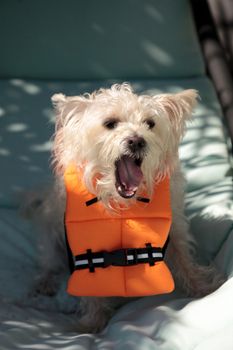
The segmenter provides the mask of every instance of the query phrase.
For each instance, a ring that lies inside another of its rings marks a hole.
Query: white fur
[[[171,189],[173,220],[170,236],[170,241],[166,258],[172,270],[179,287],[184,289],[187,295],[202,296],[214,290],[221,284],[222,280],[213,268],[201,267],[195,263],[191,254],[193,243],[184,214],[184,181],[180,169],[178,153],[178,147],[186,128],[186,122],[191,116],[198,95],[196,90],[188,90],[175,94],[163,94],[154,96],[136,95],[129,84],[114,85],[109,89],[101,89],[96,92],[82,96],[67,97],[61,94],[57,94],[52,97],[57,116],[56,129],[54,137],[53,158],[53,164],[56,176],[56,185],[43,200],[42,204],[38,208],[36,217],[44,224],[45,228],[43,257],[42,261],[43,269],[43,275],[37,287],[37,291],[52,294],[56,285],[53,281],[53,277],[61,270],[61,264],[66,264],[63,224],[63,218],[65,199],[65,193],[63,183],[63,175],[66,168],[71,162],[82,170],[85,183],[90,192],[98,196],[107,209],[119,210],[120,202],[130,207],[136,199],[125,199],[120,196],[115,187],[115,161],[128,152],[126,139],[135,135],[143,137],[147,145],[143,153],[143,161],[141,167],[143,174],[143,179],[137,191],[138,196],[145,188],[151,196],[155,182],[159,182],[164,176],[169,175],[171,179]],[[83,316],[78,321],[79,328],[97,331],[103,328],[115,307],[117,303],[101,298],[84,298],[81,311]],[[112,117],[119,122],[114,129],[110,130],[104,126],[104,122]],[[155,121],[155,126],[150,130],[145,121],[149,119]],[[98,175],[97,186],[93,184]]]
[[[51,97],[57,111],[57,124],[53,150],[55,170],[58,176],[62,175],[68,164],[73,163],[84,169],[84,178],[88,189],[102,199],[104,205],[109,206],[110,200],[114,199],[118,202],[123,200],[117,194],[115,190],[114,164],[117,158],[126,151],[125,139],[136,134],[144,138],[149,146],[142,164],[144,180],[138,194],[146,187],[151,195],[154,183],[166,175],[172,173],[178,162],[178,146],[185,128],[185,122],[191,115],[192,110],[196,103],[197,91],[189,90],[174,95],[136,96],[128,84],[113,85],[111,89],[106,90],[102,89],[92,94],[81,97],[66,97],[60,93]],[[103,125],[103,121],[109,118],[119,118],[119,126],[114,130],[106,130]],[[150,131],[144,122],[148,118],[152,118],[157,125]],[[100,172],[101,177],[96,188],[93,188],[93,178]]]

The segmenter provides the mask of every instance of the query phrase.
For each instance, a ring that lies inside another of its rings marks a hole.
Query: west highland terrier
[[[41,204],[37,207],[35,216],[43,226],[43,236],[41,260],[42,274],[37,284],[37,292],[49,295],[56,293],[58,277],[68,267],[63,218],[65,209],[66,196],[64,186],[64,173],[69,165],[73,164],[81,173],[86,187],[91,194],[99,200],[109,213],[114,216],[121,210],[126,210],[135,204],[136,199],[146,192],[151,199],[155,184],[159,183],[166,177],[170,177],[170,184],[172,215],[172,223],[169,235],[170,239],[166,252],[165,259],[174,277],[176,286],[184,291],[187,296],[200,297],[212,292],[222,283],[222,279],[213,267],[202,267],[195,262],[192,254],[194,245],[193,239],[189,232],[189,226],[184,214],[184,180],[181,172],[178,151],[178,147],[185,131],[186,123],[190,118],[198,96],[197,91],[189,89],[175,94],[141,95],[135,94],[129,84],[124,83],[120,85],[114,85],[109,89],[101,89],[91,94],[68,97],[62,94],[55,94],[52,99],[57,114],[53,151],[53,164],[56,176],[55,186],[43,199]],[[80,312],[77,329],[96,332],[104,328],[116,307],[122,303],[122,298],[82,297],[78,307]]]

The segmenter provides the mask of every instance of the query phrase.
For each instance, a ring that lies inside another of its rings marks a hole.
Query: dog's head
[[[61,94],[53,95],[52,100],[57,112],[57,119],[53,150],[55,170],[58,174],[62,175],[69,164],[73,163],[82,169],[85,183],[88,189],[102,199],[103,203],[108,207],[112,201],[119,203],[130,203],[134,198],[145,190],[151,195],[155,182],[167,175],[171,175],[178,161],[178,146],[185,130],[186,120],[190,118],[193,109],[196,103],[197,94],[196,90],[188,90],[175,94],[162,94],[153,96],[143,95],[137,96],[128,84],[114,85],[109,89],[102,89],[92,94],[87,94],[83,96],[67,97]]]

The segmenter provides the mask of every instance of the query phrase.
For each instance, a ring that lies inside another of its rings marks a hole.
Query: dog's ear
[[[58,94],[54,94],[51,98],[52,103],[54,107],[57,112],[60,112],[64,106],[66,102],[66,97],[65,95],[61,93],[56,93]]]
[[[197,103],[197,99],[199,96],[197,91],[192,89],[188,89],[178,93],[172,94],[166,94],[156,95],[154,98],[159,105],[161,109],[165,111],[169,118],[173,128],[179,135],[181,137],[185,128],[186,121],[190,119],[192,115],[193,110]]]
[[[73,148],[78,149],[75,145],[78,139],[77,134],[79,129],[80,121],[85,113],[86,108],[91,102],[90,97],[80,96],[66,96],[62,94],[54,94],[51,99],[56,112],[56,117],[54,138],[52,154],[52,162],[54,169],[57,174],[62,174],[69,163],[73,161],[72,157],[74,153]]]
[[[58,93],[60,94],[54,94],[51,99],[56,112],[57,117],[56,122],[56,127],[58,128],[65,125],[70,122],[78,122],[82,116],[83,113],[86,108],[90,103],[90,99],[89,97],[81,96],[65,96],[64,94]]]
[[[172,102],[174,108],[173,111],[174,117],[180,119],[186,120],[191,118],[192,113],[197,103],[197,99],[199,96],[197,91],[193,89],[190,89],[171,95],[171,104]],[[172,115],[171,113],[171,117],[172,119]]]

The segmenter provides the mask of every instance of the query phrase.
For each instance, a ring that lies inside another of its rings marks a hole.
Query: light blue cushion
[[[95,79],[118,78],[122,79],[143,78],[154,78],[190,77],[204,74],[204,69],[202,59],[188,0],[120,0],[116,1],[102,0],[98,1],[92,0],[48,0],[33,1],[29,0],[0,0],[0,40],[1,44],[0,67],[0,77],[15,77],[55,79]]]
[[[51,173],[48,169],[49,145],[48,141],[54,129],[53,116],[50,104],[50,97],[53,93],[62,91],[67,94],[79,94],[103,86],[110,86],[111,82],[51,82],[12,80],[8,81],[0,81],[0,108],[1,138],[0,147],[1,179],[0,188],[1,198],[0,221],[0,280],[0,336],[2,349],[15,350],[22,348],[35,348],[49,350],[60,348],[67,350],[109,349],[150,350],[158,349],[169,350],[209,350],[218,349],[220,343],[223,350],[232,348],[233,313],[232,315],[233,271],[232,249],[233,245],[233,201],[231,169],[220,109],[213,89],[207,78],[159,81],[158,80],[134,81],[133,85],[138,92],[154,93],[179,91],[185,88],[197,88],[202,98],[183,142],[180,148],[180,154],[188,181],[186,202],[192,230],[197,239],[200,259],[205,262],[213,260],[227,275],[229,279],[217,292],[198,300],[183,298],[178,291],[168,295],[146,297],[129,303],[117,312],[104,332],[100,335],[78,334],[67,331],[76,325],[76,317],[73,313],[78,301],[65,293],[66,275],[56,297],[51,298],[44,296],[28,297],[33,283],[33,277],[38,274],[38,252],[36,248],[36,232],[33,226],[21,218],[14,207],[18,204],[13,195],[15,189],[32,187],[51,178]]]

